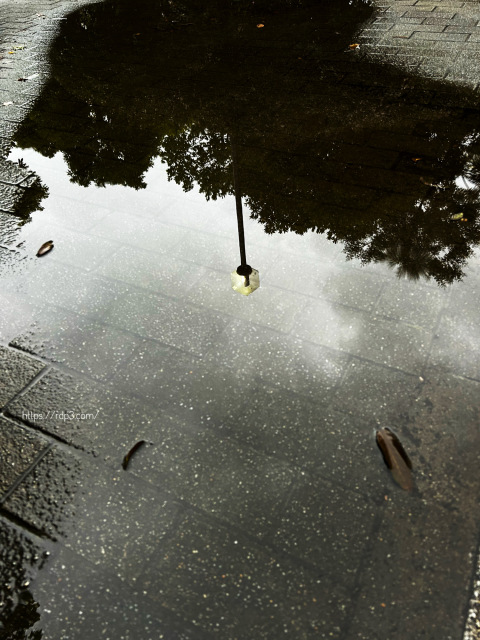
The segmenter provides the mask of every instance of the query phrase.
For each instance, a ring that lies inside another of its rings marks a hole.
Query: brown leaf
[[[123,469],[126,470],[130,461],[131,458],[140,447],[144,444],[145,444],[145,440],[141,440],[135,444],[132,448],[125,456],[123,460],[122,465]]]
[[[387,466],[391,471],[394,479],[401,488],[407,491],[413,490],[412,464],[396,435],[389,428],[384,428],[377,431],[376,438],[377,444],[382,452],[384,460]]]
[[[49,240],[50,241],[45,242],[39,249],[37,253],[37,257],[40,257],[44,255],[52,250],[54,246],[53,241]]]

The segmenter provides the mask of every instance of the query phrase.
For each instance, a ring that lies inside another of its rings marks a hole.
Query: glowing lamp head
[[[254,291],[259,288],[260,284],[259,277],[259,272],[248,265],[240,266],[235,270],[231,274],[232,289],[246,296],[250,295]]]

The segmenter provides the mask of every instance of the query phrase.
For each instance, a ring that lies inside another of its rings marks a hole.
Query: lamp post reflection
[[[258,271],[247,264],[246,256],[244,226],[243,223],[243,215],[241,191],[238,174],[238,161],[236,143],[233,137],[231,140],[234,188],[236,204],[236,208],[241,262],[237,269],[231,273],[231,278],[232,288],[243,295],[249,295],[254,291],[259,288],[260,284]]]

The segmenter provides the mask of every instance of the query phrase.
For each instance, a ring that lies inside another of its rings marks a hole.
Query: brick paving
[[[152,274],[163,257],[141,232],[141,218],[124,211],[121,235],[114,234],[119,201],[101,203],[106,222],[64,235],[70,247],[53,262],[24,280],[25,299],[35,308],[32,319],[7,287],[3,306],[13,309],[0,319],[2,376],[6,383],[0,389],[0,441],[8,456],[0,478],[0,536],[7,541],[0,569],[6,638],[13,627],[40,625],[51,639],[112,637],[137,638],[318,638],[402,640],[408,638],[459,640],[464,636],[479,536],[478,500],[479,348],[477,321],[480,261],[472,258],[468,280],[452,292],[406,281],[393,288],[386,270],[345,265],[337,249],[322,239],[267,246],[262,233],[247,223],[253,256],[263,256],[267,305],[252,296],[249,308],[224,293],[224,278],[210,252],[212,241],[220,257],[231,252],[229,230],[198,222],[196,232],[169,224],[168,206],[181,216],[184,199],[173,197],[159,213],[169,254],[168,273],[179,284],[175,295]],[[359,33],[360,55],[390,61],[419,75],[478,89],[478,2],[377,1],[375,14]],[[0,2],[3,51],[33,40],[40,55],[65,11],[85,4],[54,0],[40,3]],[[411,451],[419,492],[413,499],[390,487],[370,437],[377,423],[387,423],[401,431]],[[16,79],[36,73],[37,65],[20,49],[12,63],[3,63],[0,90],[19,107],[4,116],[4,148],[41,85],[44,71],[26,87]],[[3,159],[0,251],[15,264],[22,254],[15,241],[18,229],[12,215],[32,174]],[[126,451],[139,439],[147,442],[127,474],[118,467]],[[277,282],[278,255],[294,255],[296,264]],[[141,286],[122,269],[128,260],[141,265]],[[400,151],[383,138],[387,165]],[[73,254],[84,232],[91,254]],[[320,249],[324,287],[315,277]],[[471,617],[464,638],[477,638]],[[109,259],[96,261],[95,243]],[[220,389],[224,399],[211,403],[213,390]],[[18,607],[10,593],[23,594]]]

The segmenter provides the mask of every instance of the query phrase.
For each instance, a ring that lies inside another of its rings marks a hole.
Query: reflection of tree
[[[445,90],[423,80],[421,100],[413,80],[367,63],[349,49],[354,26],[368,15],[367,3],[342,1],[281,3],[236,1],[207,3],[184,2],[121,2],[90,6],[70,16],[51,50],[52,77],[16,139],[21,146],[32,146],[45,155],[63,151],[73,180],[83,185],[116,183],[143,188],[143,175],[158,154],[168,165],[168,175],[188,190],[196,183],[208,199],[234,192],[227,135],[236,135],[243,193],[254,217],[264,223],[266,231],[325,232],[334,241],[343,241],[348,256],[398,265],[400,275],[435,277],[442,284],[459,278],[472,246],[480,241],[477,203],[480,171],[475,136],[480,120],[474,108],[460,117],[445,106]],[[474,102],[468,94],[451,91],[448,97],[452,104]],[[463,189],[454,182],[460,174],[468,178],[470,189]],[[464,210],[466,222],[452,222],[451,215]],[[406,132],[416,143],[403,143]],[[406,151],[393,159],[393,150],[402,150]]]
[[[40,620],[39,607],[28,587],[30,581],[43,564],[43,559],[38,558],[41,552],[39,548],[23,534],[0,522],[0,600],[2,604],[0,626],[0,637],[10,640],[42,640],[42,631],[33,629],[34,625]]]
[[[49,192],[47,187],[43,184],[39,178],[35,177],[28,186],[18,188],[17,195],[11,213],[22,220],[21,224],[28,222],[32,213],[34,212],[43,210],[42,201],[47,197]]]

